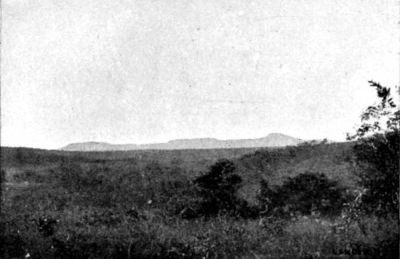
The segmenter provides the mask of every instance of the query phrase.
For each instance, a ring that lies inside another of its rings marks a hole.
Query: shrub
[[[394,214],[398,213],[399,207],[399,180],[400,142],[400,131],[397,130],[392,132],[387,132],[384,134],[377,134],[371,137],[362,139],[356,144],[354,148],[358,165],[361,170],[358,174],[360,180],[360,184],[366,189],[366,193],[362,196],[363,205],[363,209],[368,212],[374,212],[380,214],[390,213]]]
[[[194,181],[200,188],[200,196],[202,197],[201,208],[201,214],[208,216],[214,216],[220,213],[234,213],[238,211],[238,205],[240,204],[240,200],[236,194],[242,180],[240,176],[234,173],[235,169],[234,163],[226,159],[223,159],[218,161],[210,167],[210,172],[199,177]]]
[[[307,172],[299,175],[293,178],[289,178],[284,182],[282,186],[276,186],[271,188],[266,181],[261,181],[261,190],[258,198],[266,213],[278,212],[283,213],[295,213],[295,212],[308,215],[315,211],[325,215],[339,214],[345,200],[345,193],[343,188],[339,186],[337,182],[329,179],[324,174]]]

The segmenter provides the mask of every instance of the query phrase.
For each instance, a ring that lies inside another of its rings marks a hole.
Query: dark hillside
[[[351,143],[335,143],[331,144],[305,144],[280,148],[264,148],[260,149],[252,148],[226,149],[169,150],[146,150],[91,152],[76,152],[23,148],[1,147],[1,164],[3,168],[18,167],[27,167],[31,166],[38,167],[56,165],[67,162],[88,163],[96,163],[101,162],[114,165],[118,160],[118,164],[133,164],[139,167],[144,167],[150,163],[156,162],[165,166],[179,167],[195,174],[207,170],[207,167],[217,160],[222,158],[233,159],[237,163],[238,171],[252,183],[266,177],[275,183],[280,183],[284,177],[298,174],[307,171],[316,171],[324,173],[329,177],[336,179],[340,179],[349,184],[353,181],[349,173],[352,158]]]
[[[284,148],[268,149],[262,149],[250,154],[246,154],[237,160],[238,170],[246,183],[247,183],[242,189],[243,194],[250,200],[254,199],[254,196],[259,188],[260,179],[266,179],[272,184],[280,184],[288,177],[292,177],[305,172],[317,172],[325,174],[329,179],[338,180],[343,186],[353,187],[357,184],[353,173],[354,169],[353,162],[352,143],[333,143],[331,144],[305,144],[297,146],[292,146]]]
[[[26,176],[15,176],[31,172],[38,177],[43,178],[59,171],[60,166],[67,164],[79,164],[85,167],[91,167],[91,165],[101,164],[117,174],[130,168],[134,168],[136,173],[150,171],[157,167],[159,171],[168,172],[179,170],[188,180],[193,179],[207,170],[209,166],[219,159],[224,158],[232,159],[236,165],[236,171],[243,177],[243,183],[240,194],[249,201],[255,201],[261,179],[266,179],[272,184],[281,184],[286,178],[307,172],[324,173],[328,178],[339,181],[343,186],[354,187],[356,182],[353,172],[354,171],[352,149],[353,143],[311,144],[307,143],[297,146],[292,146],[281,148],[248,149],[176,150],[147,150],[92,152],[73,152],[65,151],[2,147],[1,152],[1,160],[2,168],[6,173],[6,178],[11,180],[17,177],[26,179]]]

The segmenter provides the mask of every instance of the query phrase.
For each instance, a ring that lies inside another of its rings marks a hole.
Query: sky
[[[154,143],[180,138],[212,137],[222,139],[259,138],[275,131],[304,139],[320,139],[345,140],[346,132],[353,132],[363,109],[376,101],[375,93],[368,85],[368,80],[375,80],[387,86],[399,85],[399,8],[397,0],[328,0],[278,0],[274,1],[228,0],[84,0],[2,0],[1,89],[1,145],[55,149],[72,142],[101,141],[112,143]]]

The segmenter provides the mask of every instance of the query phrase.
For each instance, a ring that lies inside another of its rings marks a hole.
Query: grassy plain
[[[1,251],[5,258],[233,258],[398,258],[398,220],[394,217],[381,218],[371,215],[356,216],[345,207],[334,215],[321,215],[317,213],[306,215],[295,213],[283,218],[259,215],[255,217],[237,217],[223,214],[213,217],[195,216],[187,220],[182,213],[198,201],[198,191],[193,181],[219,159],[226,158],[234,162],[237,174],[241,176],[242,182],[238,195],[257,209],[261,179],[267,180],[270,184],[279,186],[288,178],[307,172],[318,172],[337,182],[350,193],[359,189],[351,142],[327,144],[307,144],[294,147],[253,149],[177,150],[163,151],[159,150],[114,152],[73,152],[1,147],[2,187],[1,219],[3,240]]]

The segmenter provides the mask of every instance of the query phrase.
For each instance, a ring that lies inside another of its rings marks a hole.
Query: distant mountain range
[[[213,138],[180,139],[172,140],[165,143],[143,144],[113,144],[102,142],[90,142],[72,143],[60,149],[62,150],[69,151],[115,151],[138,150],[146,150],[153,149],[166,150],[189,149],[210,149],[233,148],[244,148],[267,147],[278,147],[296,145],[303,142],[303,140],[279,133],[271,133],[265,137],[253,139],[241,139],[221,140]]]

